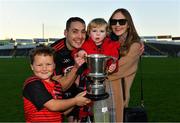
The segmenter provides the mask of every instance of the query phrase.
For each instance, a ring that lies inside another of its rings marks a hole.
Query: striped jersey
[[[64,76],[65,75],[71,70],[75,63],[74,59],[72,55],[72,51],[68,49],[65,42],[66,42],[66,38],[61,38],[63,39],[58,40],[52,44],[51,43],[51,47],[55,50],[55,62],[56,66],[55,71],[56,75],[60,75]],[[63,98],[66,99],[74,97],[76,94],[77,96],[78,91],[75,83],[73,83],[71,87],[66,91],[63,94]]]
[[[48,101],[52,99],[62,99],[61,85],[58,82],[54,81],[49,82],[42,80],[35,76],[31,76],[33,77],[29,77],[24,83],[23,90],[24,111],[25,117],[26,122],[62,122],[62,113],[60,112],[54,112],[50,111],[46,108],[43,105]]]

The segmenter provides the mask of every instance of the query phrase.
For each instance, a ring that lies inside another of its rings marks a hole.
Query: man
[[[72,56],[72,51],[76,48],[80,48],[84,42],[86,37],[86,26],[84,20],[78,17],[72,17],[68,19],[66,23],[66,28],[64,31],[65,38],[58,40],[50,46],[54,48],[56,53],[55,52],[56,58],[55,57],[56,68],[55,75],[60,75],[60,77],[55,77],[54,79],[58,80],[62,84],[63,88],[64,86],[63,91],[65,91],[63,99],[64,98],[70,98],[75,96],[78,92],[77,86],[75,83],[76,80],[78,83],[78,78],[77,74],[79,66],[80,66],[84,63],[84,59],[83,59],[80,57],[76,56],[75,58],[73,57]],[[72,123],[75,116],[76,114],[77,116],[77,112],[75,112],[76,107],[72,112],[68,114],[68,121]]]

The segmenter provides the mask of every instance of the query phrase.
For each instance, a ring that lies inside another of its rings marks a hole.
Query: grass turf
[[[167,121],[165,122],[172,121],[180,121],[179,113],[180,111],[179,105],[180,100],[179,96],[180,96],[179,92],[180,82],[180,58],[142,58],[142,74],[138,71],[136,78],[132,86],[131,95],[130,106],[134,106],[139,105],[140,101],[140,76],[141,74],[143,79],[144,99],[146,108],[148,113],[148,117],[149,121],[154,122],[152,121],[160,122]],[[23,109],[22,92],[22,86],[24,81],[31,73],[28,60],[24,58],[2,59],[1,57],[0,62],[0,80],[1,84],[0,89],[0,115],[0,122],[5,121],[13,121],[20,122],[24,121]]]
[[[142,67],[142,75],[139,69],[131,90],[131,97],[130,106],[134,106],[139,104],[140,96],[140,76],[142,76],[143,86],[144,96],[145,106],[147,110],[148,114],[148,117],[149,121],[156,121],[165,122],[176,121],[180,121],[179,113],[177,112],[180,112],[179,104],[180,100],[179,96],[180,96],[179,92],[180,80],[180,58],[143,58],[143,59],[141,63]]]

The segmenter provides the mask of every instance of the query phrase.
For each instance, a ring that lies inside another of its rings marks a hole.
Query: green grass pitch
[[[180,58],[142,58],[142,74],[143,82],[144,96],[145,106],[148,113],[148,117],[149,121],[154,122],[152,121],[161,122],[180,121],[179,113],[180,111],[180,88],[179,90],[180,84]],[[27,77],[31,75],[31,69],[30,71],[29,61],[25,58],[14,58],[10,59],[6,58],[6,59],[0,58],[0,83],[1,81],[0,90],[0,122],[4,121],[8,122],[13,121],[20,122],[24,121],[23,111],[22,90],[22,86],[24,81]],[[138,71],[134,82],[131,91],[131,95],[130,106],[134,106],[139,105],[140,101],[140,72]]]

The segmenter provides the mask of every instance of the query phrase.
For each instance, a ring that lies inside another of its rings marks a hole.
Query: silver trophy
[[[87,56],[87,64],[89,71],[88,75],[92,81],[88,86],[87,89],[87,94],[86,96],[91,99],[97,101],[97,100],[101,100],[105,99],[109,97],[109,95],[106,91],[106,89],[105,82],[104,82],[107,77],[107,61],[112,58],[113,60],[116,58],[109,56],[108,56],[101,54],[92,54]]]

